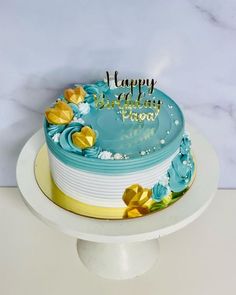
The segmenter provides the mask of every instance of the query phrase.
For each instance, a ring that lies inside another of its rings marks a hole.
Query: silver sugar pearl
[[[175,125],[178,125],[180,123],[178,122],[180,121],[176,120],[174,121]]]
[[[164,144],[165,142],[164,138],[163,140],[162,138],[160,141],[161,144]]]

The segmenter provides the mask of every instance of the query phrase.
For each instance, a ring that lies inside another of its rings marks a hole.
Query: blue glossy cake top
[[[159,113],[153,121],[146,119],[142,121],[133,121],[129,118],[123,118],[121,112],[123,111],[116,106],[112,109],[99,109],[92,107],[89,113],[83,117],[86,124],[90,125],[98,132],[97,145],[103,149],[115,153],[125,154],[130,158],[136,158],[148,153],[156,152],[172,142],[182,132],[183,126],[183,116],[178,106],[168,97],[160,91],[156,89],[154,89],[153,93],[140,101],[146,99],[160,101],[162,102]],[[109,89],[105,92],[106,98],[109,102],[116,101],[119,94],[129,92],[129,87],[120,87],[113,89]],[[148,108],[144,109],[140,109],[135,109],[125,111],[125,116],[136,114],[155,114],[154,111]],[[138,95],[138,87],[135,87],[132,99],[135,100]],[[142,90],[145,94],[148,90],[147,87],[142,87]]]
[[[46,119],[44,125],[46,138],[48,146],[52,153],[61,160],[71,166],[91,171],[91,170],[103,172],[110,171],[115,167],[115,171],[134,171],[152,166],[164,160],[176,151],[180,145],[184,130],[184,120],[183,115],[179,107],[172,99],[156,88],[150,89],[150,85],[138,86],[132,86],[132,95],[130,87],[124,86],[117,87],[113,84],[99,81],[93,84],[75,85],[70,89],[53,104],[51,108],[46,111]],[[59,100],[61,104],[57,106]]]

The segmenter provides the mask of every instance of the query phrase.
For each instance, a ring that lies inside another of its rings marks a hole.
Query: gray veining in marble
[[[155,77],[158,81],[159,87],[172,97],[181,105],[188,120],[200,129],[214,146],[219,156],[221,164],[221,187],[236,187],[236,17],[236,1],[183,0],[119,1],[100,0],[102,1],[61,0],[41,1],[11,0],[0,2],[0,139],[0,185],[15,185],[15,166],[18,155],[23,145],[32,133],[41,127],[42,115],[45,107],[71,82],[87,82],[103,77],[105,70],[119,70],[120,75],[132,77]]]

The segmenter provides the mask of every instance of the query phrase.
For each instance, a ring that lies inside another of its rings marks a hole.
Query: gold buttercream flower
[[[73,112],[72,108],[66,103],[62,101],[58,101],[55,105],[54,107],[46,109],[45,114],[47,121],[51,124],[61,125],[70,123],[74,115]]]
[[[126,188],[122,198],[125,203],[127,206],[124,216],[129,218],[134,217],[139,217],[144,215],[150,212],[149,208],[149,204],[151,200],[150,198],[152,194],[151,190],[146,188],[144,188],[138,184],[134,184]]]
[[[71,88],[65,89],[64,94],[65,99],[69,102],[76,104],[80,104],[78,103],[83,102],[86,95],[86,93],[82,86],[80,86],[73,89]]]
[[[92,129],[88,126],[84,126],[81,130],[80,132],[76,132],[72,134],[72,141],[74,145],[82,149],[90,148],[91,147],[95,144],[96,140],[96,134],[93,129]]]

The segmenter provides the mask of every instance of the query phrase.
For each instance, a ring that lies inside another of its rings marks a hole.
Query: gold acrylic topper
[[[122,80],[118,82],[118,72],[115,70],[114,81],[116,87],[130,87],[130,91],[127,93],[120,93],[116,99],[110,100],[106,97],[104,93],[98,96],[94,94],[95,104],[98,109],[112,109],[116,106],[120,109],[120,113],[123,121],[127,119],[133,121],[138,121],[140,122],[146,120],[151,121],[155,120],[159,113],[162,102],[160,100],[156,101],[153,97],[146,99],[145,93],[142,92],[142,86],[146,85],[149,89],[147,95],[150,96],[153,92],[156,81],[147,79],[140,79]],[[143,109],[143,108],[153,110],[150,112],[134,112],[133,109]],[[135,86],[138,86],[138,96],[133,100],[133,91]],[[109,72],[106,72],[107,76],[107,83],[110,87],[110,77]]]

